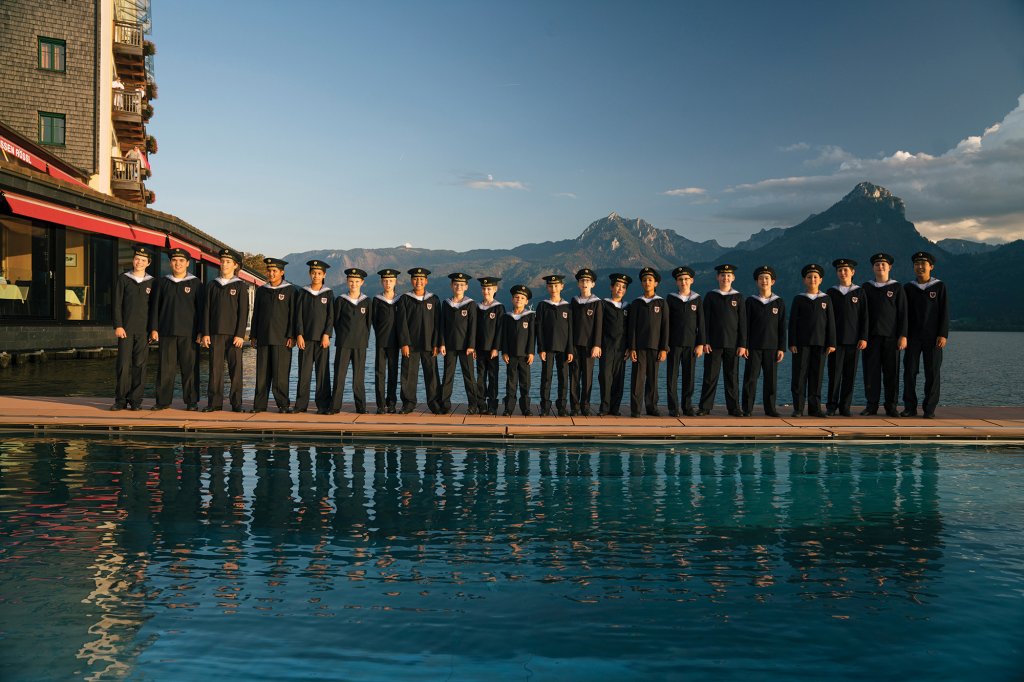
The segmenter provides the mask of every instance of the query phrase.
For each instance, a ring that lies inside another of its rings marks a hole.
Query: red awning
[[[201,259],[210,263],[214,265],[220,265],[220,259],[216,256],[203,252],[201,254]]]
[[[129,224],[87,213],[45,201],[12,193],[5,190],[3,195],[14,214],[30,218],[51,222],[85,231],[128,240],[135,240],[135,235]]]
[[[239,270],[237,274],[239,278],[251,283],[257,286],[262,286],[266,281],[249,273],[243,270]]]
[[[131,226],[135,241],[146,244],[163,248],[167,242],[167,234],[133,225]]]
[[[168,244],[168,248],[172,249],[179,248],[183,249],[190,254],[191,258],[195,260],[200,259],[202,253],[200,248],[169,235],[167,236]]]

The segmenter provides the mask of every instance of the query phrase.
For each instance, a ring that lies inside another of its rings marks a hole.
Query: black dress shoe
[[[808,416],[818,418],[824,418],[825,414],[820,411],[821,410],[817,410],[815,411],[810,411],[808,412]]]
[[[751,413],[746,411],[743,411],[740,416],[745,418],[751,416]]]
[[[618,410],[613,410],[608,413],[611,416],[617,417],[621,416],[621,412]]]
[[[406,405],[408,406],[403,406],[401,410],[401,414],[408,414],[412,413],[415,409],[415,406],[411,405]]]
[[[389,405],[386,411],[390,414],[396,414],[397,410],[395,405]]]
[[[836,410],[832,409],[828,410],[827,409],[826,416],[828,417],[832,417],[836,415]]]
[[[584,417],[590,417],[591,415],[591,411],[589,406],[590,405],[581,407],[580,411],[580,415]]]
[[[532,410],[528,408],[527,410],[522,411],[522,416],[526,417],[530,417],[534,416]]]
[[[238,413],[242,413],[244,410],[242,406],[240,405],[236,405],[238,406],[232,406],[232,412]]]
[[[800,418],[803,416],[802,412],[797,411],[793,411],[791,415],[792,418]]]
[[[474,415],[478,414],[478,410],[474,407],[468,407],[466,413],[468,415]]]
[[[254,414],[260,413],[264,411],[264,410],[253,408],[249,410],[249,413]]]
[[[603,411],[598,410],[597,415],[598,417],[602,417],[606,415],[607,414]]]
[[[711,414],[710,411],[700,409],[695,412],[693,416],[707,416]]]
[[[330,414],[330,410],[328,409],[318,409],[316,412],[317,415],[328,415]]]
[[[151,411],[159,411],[168,409],[171,406],[167,405],[161,405],[157,404],[150,408]]]
[[[771,411],[767,411],[766,409],[765,414],[767,417],[778,418],[781,416],[779,412],[773,410]]]
[[[220,411],[222,410],[222,407],[218,406],[207,406],[202,409],[202,412],[206,413]]]
[[[899,416],[904,418],[913,417],[919,416],[916,410],[903,409],[899,414]]]
[[[125,406],[115,403],[109,408],[109,411],[120,411],[126,408],[125,407]]]
[[[564,417],[568,416],[568,415],[564,407],[560,407],[557,409],[557,413],[559,417]]]
[[[657,408],[651,408],[653,409],[647,411],[647,415],[654,417],[660,417],[662,416],[660,410]]]
[[[632,412],[631,410],[630,415],[630,417],[633,418],[638,418],[641,416],[639,412]]]
[[[742,412],[738,410],[731,410],[727,413],[731,416],[736,417],[740,417],[744,416]]]
[[[680,416],[679,410],[675,410],[671,409],[669,410],[668,411],[668,415],[671,417],[676,418]]]
[[[381,407],[377,407],[376,412],[376,414],[385,414],[386,412],[386,408],[382,406]]]
[[[511,417],[513,413],[511,409],[505,409],[502,414],[503,417]]]
[[[127,409],[130,411],[137,411],[141,410],[141,406],[138,404],[129,404]]]
[[[682,412],[683,415],[688,417],[692,417],[697,416],[697,412],[692,408],[688,409],[684,409]]]
[[[843,417],[849,417],[852,415],[851,414],[850,410],[839,410],[839,415]]]
[[[929,413],[927,412],[923,414],[923,418],[928,419],[934,419],[937,417],[936,416],[934,412]]]
[[[887,417],[896,418],[900,416],[895,408],[886,408],[885,413]]]
[[[877,416],[877,408],[866,407],[860,412],[860,416]]]
[[[197,404],[189,404],[185,407],[186,411],[199,411],[199,408]]]

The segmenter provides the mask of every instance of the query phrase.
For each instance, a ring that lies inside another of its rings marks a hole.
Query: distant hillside
[[[871,278],[870,254],[885,250],[896,258],[893,277],[904,282],[913,277],[910,255],[919,250],[930,250],[938,260],[935,274],[950,286],[951,312],[956,329],[1024,329],[1024,290],[1005,282],[1024,258],[1024,240],[997,246],[962,240],[929,241],[906,219],[904,202],[884,188],[863,181],[836,204],[792,227],[764,229],[728,250],[713,240],[696,242],[671,230],[657,229],[642,219],[624,218],[614,213],[592,223],[575,239],[526,244],[506,250],[481,249],[462,252],[404,247],[301,252],[287,255],[291,281],[306,282],[303,263],[315,257],[333,265],[326,280],[335,288],[343,287],[343,269],[357,265],[371,273],[365,289],[371,294],[379,291],[379,279],[372,274],[387,266],[404,271],[418,265],[434,271],[429,289],[442,296],[448,292],[447,273],[457,271],[502,277],[502,292],[515,283],[526,283],[539,296],[544,290],[542,275],[559,272],[568,278],[567,292],[576,292],[571,275],[584,265],[599,272],[598,294],[607,293],[607,275],[615,270],[633,274],[647,264],[662,271],[662,294],[674,289],[668,275],[675,266],[688,263],[697,270],[697,290],[704,292],[715,286],[714,264],[733,262],[740,270],[735,287],[743,293],[753,293],[752,270],[760,264],[771,264],[779,274],[777,293],[789,298],[802,290],[800,268],[811,261],[825,266],[827,287],[835,281],[829,263],[840,256],[859,261],[855,280],[859,283]],[[627,296],[636,296],[640,289],[635,283]],[[408,288],[406,277],[400,278],[400,289]],[[473,283],[470,296],[478,296],[478,287]]]

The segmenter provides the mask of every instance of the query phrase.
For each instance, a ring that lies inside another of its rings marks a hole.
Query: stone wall
[[[117,345],[113,329],[110,325],[87,325],[21,324],[4,322],[0,327],[0,351],[12,352],[42,350],[59,350],[73,348],[81,349]]]

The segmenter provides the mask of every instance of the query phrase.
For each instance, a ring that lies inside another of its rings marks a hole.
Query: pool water
[[[0,679],[411,679],[494,680],[755,679],[1021,679],[1024,663],[1024,446],[884,445],[770,445],[479,447],[158,440],[117,437],[45,438],[7,435],[0,447]]]

